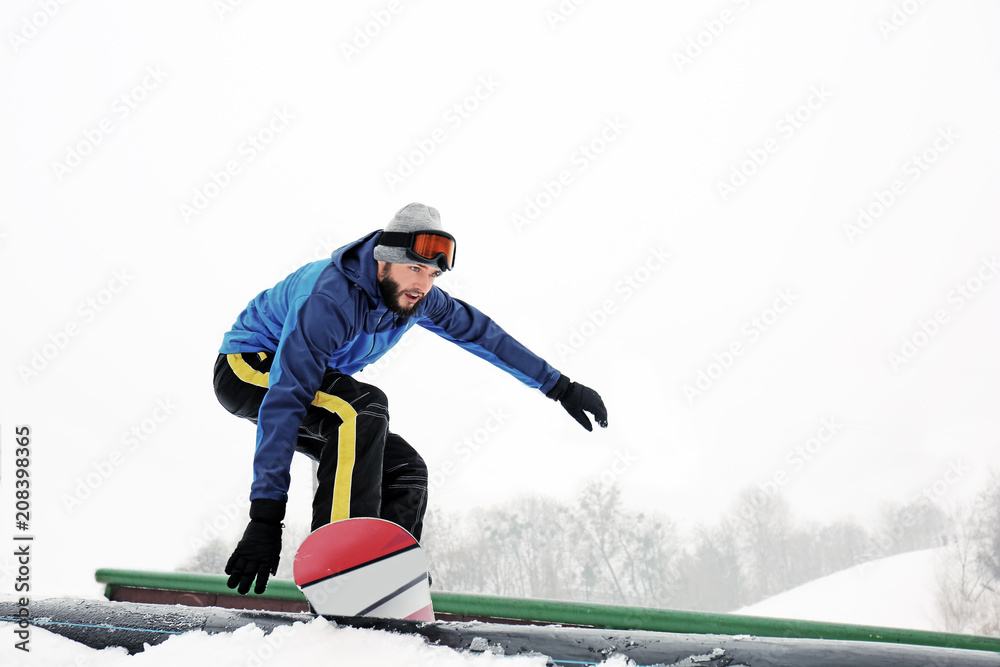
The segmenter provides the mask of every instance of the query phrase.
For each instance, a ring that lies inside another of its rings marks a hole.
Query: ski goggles
[[[454,265],[456,248],[456,241],[451,235],[440,231],[429,230],[413,232],[389,232],[383,231],[378,241],[379,245],[404,248],[407,256],[419,263],[433,262],[443,271],[452,269]]]

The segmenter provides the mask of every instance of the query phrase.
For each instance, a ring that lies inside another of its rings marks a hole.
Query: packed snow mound
[[[943,553],[940,547],[901,554],[858,565],[813,581],[738,610],[738,614],[934,631],[945,631],[936,610],[937,567]]]
[[[428,645],[422,637],[381,631],[338,626],[322,618],[277,628],[269,635],[252,625],[227,633],[210,635],[201,631],[184,633],[130,657],[123,648],[93,649],[36,627],[31,630],[30,654],[14,649],[12,641],[4,642],[0,650],[0,665],[19,667],[57,667],[81,665],[88,667],[175,667],[179,665],[211,665],[215,667],[294,667],[329,664],[398,667],[404,665],[439,667],[544,667],[546,660],[543,656],[521,656],[505,657],[484,653],[461,652],[445,647]],[[0,632],[9,637],[11,624],[0,624]],[[609,661],[608,666],[626,664]]]

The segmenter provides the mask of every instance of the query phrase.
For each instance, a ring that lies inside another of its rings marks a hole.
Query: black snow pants
[[[387,397],[378,387],[360,382],[349,376],[328,369],[299,430],[296,449],[318,462],[317,487],[313,502],[312,530],[332,521],[353,517],[377,517],[397,523],[420,540],[427,498],[428,474],[424,460],[404,439],[388,431]],[[259,353],[219,354],[215,365],[214,388],[220,403],[231,413],[256,423],[260,407],[267,390],[273,354]]]

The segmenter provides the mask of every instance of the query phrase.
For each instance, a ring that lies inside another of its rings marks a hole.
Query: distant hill
[[[736,611],[740,614],[936,631],[945,630],[936,610],[935,597],[937,586],[936,566],[943,554],[941,547],[900,554],[856,566],[818,579]]]

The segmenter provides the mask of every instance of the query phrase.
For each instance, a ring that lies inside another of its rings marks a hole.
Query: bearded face
[[[399,317],[412,317],[433,285],[434,279],[440,275],[441,271],[435,267],[421,264],[395,264],[379,261],[378,284],[381,295],[389,310]]]

